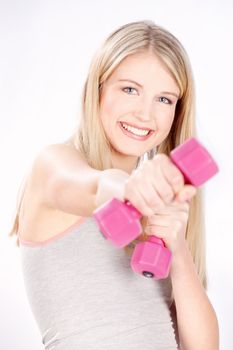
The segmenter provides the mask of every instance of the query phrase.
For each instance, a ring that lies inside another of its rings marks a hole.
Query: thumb
[[[194,186],[190,185],[185,185],[182,189],[176,196],[175,200],[182,202],[187,201],[189,201],[196,195],[197,191],[197,190]]]

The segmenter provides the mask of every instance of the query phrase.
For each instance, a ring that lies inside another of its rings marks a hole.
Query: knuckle
[[[165,200],[169,201],[173,199],[174,195],[174,193],[170,190],[166,190],[164,191],[163,192],[162,196]]]
[[[173,175],[172,179],[172,183],[175,184],[182,184],[183,182],[183,176],[181,174],[177,174],[177,173]]]
[[[163,201],[165,200],[169,200],[173,198],[174,194],[174,193],[171,186],[164,181],[162,183],[158,182],[156,183],[158,184],[156,184],[159,195]]]

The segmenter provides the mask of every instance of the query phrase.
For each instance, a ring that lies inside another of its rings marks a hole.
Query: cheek
[[[105,94],[104,93],[101,97],[100,102],[100,110],[99,114],[100,120],[101,121],[104,128],[105,128],[108,123],[109,118],[111,109],[110,106],[111,106],[111,102]]]
[[[100,107],[100,111],[102,115],[106,118],[108,116],[115,116],[119,118],[120,117],[126,113],[127,110],[128,112],[129,107],[122,98],[119,92],[114,90],[115,91],[109,90],[104,93],[101,99]]]
[[[116,101],[110,96],[110,94],[106,95],[101,98],[100,109],[100,120],[104,129],[107,134],[112,133],[112,128],[114,127],[116,120],[116,116],[118,116],[119,115],[117,107]]]
[[[174,118],[174,111],[170,111],[170,113],[163,114],[158,118],[157,119],[157,126],[160,131],[164,132],[168,132],[172,126]]]
[[[105,97],[101,100],[100,109],[100,119],[104,127],[108,127],[107,126],[111,120],[112,119],[112,115],[114,115],[114,108],[112,102],[110,98]]]
[[[163,113],[157,118],[157,122],[156,125],[158,130],[157,139],[157,143],[159,144],[164,140],[165,140],[169,133],[171,129],[174,119],[174,111],[170,111],[170,113]]]

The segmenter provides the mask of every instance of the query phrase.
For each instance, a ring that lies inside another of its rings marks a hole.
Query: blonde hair
[[[170,132],[166,138],[157,148],[157,153],[164,153],[169,155],[171,150],[192,136],[196,136],[195,117],[195,100],[194,81],[191,67],[188,56],[184,48],[177,38],[164,28],[155,24],[153,21],[142,21],[132,22],[124,25],[112,32],[99,48],[93,58],[91,62],[87,78],[83,87],[81,117],[77,127],[73,134],[65,143],[73,146],[78,149],[86,159],[89,165],[96,169],[102,170],[112,168],[110,159],[111,149],[111,145],[104,132],[102,125],[99,121],[99,111],[102,85],[111,75],[116,68],[127,56],[144,52],[152,53],[159,57],[166,66],[178,85],[180,91],[180,95],[176,106],[175,117]],[[201,189],[199,188],[196,195],[191,201],[186,236],[188,244],[190,250],[200,278],[206,289],[206,283],[205,240],[204,227],[203,204],[203,194]],[[14,224],[12,229],[10,235],[17,233],[18,223],[18,216],[23,195],[22,193],[19,203]],[[153,149],[147,152],[148,158],[150,159],[155,155],[155,150]],[[126,253],[139,240],[136,240],[125,248]],[[144,240],[147,238],[146,233],[137,239]],[[145,217],[142,221],[143,228],[145,224]]]

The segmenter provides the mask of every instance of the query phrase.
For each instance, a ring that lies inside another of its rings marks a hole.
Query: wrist
[[[187,267],[190,263],[193,264],[193,260],[191,254],[191,253],[188,247],[187,242],[185,239],[184,241],[180,246],[178,250],[173,254],[172,258],[171,271],[170,269],[171,275],[171,276],[179,274],[183,272],[183,270],[187,268]]]
[[[105,203],[107,201],[113,198],[116,198],[122,201],[124,201],[124,195],[125,181],[129,178],[129,174],[119,169],[108,169],[103,171],[102,171],[98,181],[96,194],[95,197],[95,203],[96,207],[98,207]]]

